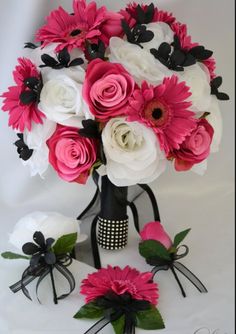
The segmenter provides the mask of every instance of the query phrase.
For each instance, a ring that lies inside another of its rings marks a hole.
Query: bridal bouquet
[[[222,120],[218,100],[226,100],[230,98],[219,90],[223,79],[216,75],[213,53],[202,45],[193,41],[188,33],[186,25],[179,22],[172,14],[159,9],[154,4],[146,5],[131,4],[117,13],[108,10],[105,6],[98,8],[95,2],[87,4],[85,0],[73,0],[73,12],[68,12],[61,7],[51,12],[44,24],[35,34],[35,44],[27,42],[24,57],[18,59],[18,64],[13,73],[15,84],[3,94],[3,111],[9,112],[9,124],[17,133],[18,139],[15,144],[23,163],[30,166],[32,175],[40,174],[42,177],[50,164],[64,181],[84,184],[95,169],[102,175],[107,175],[110,181],[117,186],[124,186],[152,182],[164,172],[168,161],[178,171],[194,170],[201,173],[205,170],[208,156],[218,150],[222,132]]]

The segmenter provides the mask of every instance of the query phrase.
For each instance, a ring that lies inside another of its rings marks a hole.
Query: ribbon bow
[[[188,268],[178,261],[179,260],[187,256],[189,252],[189,248],[185,245],[183,245],[176,249],[178,250],[171,256],[171,260],[167,260],[160,258],[151,259],[147,260],[148,264],[155,266],[153,270],[152,269],[153,277],[159,272],[159,271],[164,270],[166,271],[170,269],[172,272],[180,288],[183,297],[186,297],[186,294],[177,274],[176,269],[182,274],[197,288],[200,293],[207,293],[208,291],[207,289],[195,274],[192,273]],[[179,254],[179,251],[182,247],[185,251]]]
[[[125,324],[123,334],[135,334],[136,318],[136,313],[140,311],[144,311],[150,308],[150,302],[143,300],[136,300],[132,299],[131,295],[127,293],[121,295],[117,295],[113,292],[109,292],[106,296],[101,297],[96,300],[96,305],[104,309],[104,317],[88,330],[85,334],[95,334],[97,333],[110,323],[115,321],[119,319],[123,316],[125,317]]]
[[[75,288],[75,280],[71,272],[66,268],[70,266],[73,260],[69,254],[56,255],[52,249],[52,245],[55,240],[51,238],[45,240],[44,235],[40,232],[35,232],[33,236],[34,243],[29,242],[23,245],[22,249],[25,254],[31,256],[30,264],[25,270],[22,275],[21,280],[9,287],[13,293],[17,293],[21,290],[28,299],[32,300],[28,290],[27,290],[26,286],[36,279],[38,279],[36,286],[36,293],[39,303],[38,293],[38,289],[40,284],[46,276],[50,274],[52,284],[54,301],[55,304],[58,304],[58,300],[61,300],[67,297]],[[68,282],[70,287],[69,292],[58,297],[57,295],[54,277],[53,272],[55,269],[59,272],[65,277]]]

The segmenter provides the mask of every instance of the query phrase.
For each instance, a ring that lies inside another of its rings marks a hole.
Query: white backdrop
[[[210,157],[208,170],[205,176],[201,177],[192,173],[176,174],[171,168],[152,185],[157,195],[164,224],[169,232],[173,235],[182,229],[192,227],[191,236],[187,239],[192,252],[184,262],[204,279],[210,291],[209,296],[200,296],[186,283],[192,298],[182,301],[173,283],[166,275],[161,274],[159,279],[161,290],[160,308],[167,322],[167,328],[163,333],[169,334],[186,333],[191,334],[199,328],[204,327],[209,328],[210,332],[204,331],[198,334],[212,334],[214,330],[219,329],[218,334],[233,334],[233,268],[234,202],[234,40],[234,0],[161,0],[157,2],[161,8],[172,11],[180,21],[187,23],[194,40],[213,50],[217,61],[217,71],[224,79],[223,90],[231,96],[231,101],[222,103],[222,110],[224,121],[224,135],[220,152]],[[58,211],[66,215],[76,216],[91,198],[94,186],[91,182],[85,186],[64,183],[59,178],[50,170],[45,180],[38,178],[30,178],[28,169],[23,167],[12,144],[16,139],[14,132],[7,127],[8,115],[0,112],[0,252],[9,248],[7,240],[8,234],[18,219],[29,212],[36,210]],[[32,41],[33,32],[42,24],[45,15],[60,4],[69,9],[70,0],[0,0],[0,93],[4,92],[12,82],[12,71],[15,66],[17,57],[22,55],[24,42]],[[139,238],[132,232],[125,260],[121,253],[103,253],[103,263],[126,265],[128,261],[142,270],[148,269],[137,254],[136,249]],[[32,329],[28,331],[18,323],[16,332],[13,328],[16,315],[12,309],[11,319],[0,313],[0,333],[28,334],[35,333],[55,333],[47,322],[45,329],[37,332]],[[8,268],[4,261],[0,260],[1,278],[5,277],[0,292],[0,304],[6,303],[4,298],[11,298],[2,291],[7,288],[7,280],[12,274],[12,266]],[[104,4],[113,9],[118,9],[125,5],[128,1],[98,0],[98,4]],[[61,329],[60,333],[79,333],[68,320],[68,330]],[[55,331],[61,328],[55,317]]]

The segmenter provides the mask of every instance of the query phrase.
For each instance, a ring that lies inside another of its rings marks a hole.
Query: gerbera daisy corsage
[[[184,240],[191,230],[191,229],[184,230],[176,235],[173,242],[170,237],[166,232],[160,222],[154,221],[156,222],[151,222],[145,225],[144,229],[140,233],[141,238],[142,240],[139,245],[139,251],[141,255],[145,258],[147,263],[154,267],[152,271],[153,277],[161,270],[171,270],[180,288],[183,297],[186,297],[186,294],[182,284],[179,279],[177,272],[178,271],[182,274],[198,289],[200,293],[206,293],[208,292],[206,288],[200,280],[185,266],[178,261],[187,256],[189,252],[189,248],[185,245],[181,245],[182,241]]]
[[[80,319],[84,318],[91,319],[101,319],[84,334],[88,334],[97,333],[111,322],[116,334],[131,334],[135,333],[135,327],[150,330],[161,329],[165,328],[163,320],[156,306],[158,301],[158,285],[152,281],[152,273],[142,273],[137,270],[126,266],[123,270],[119,267],[113,267],[109,266],[87,276],[87,279],[83,280],[80,293],[86,296],[86,304],[75,314],[74,319]]]

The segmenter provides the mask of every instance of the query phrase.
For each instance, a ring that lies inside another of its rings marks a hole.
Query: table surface
[[[202,295],[183,277],[182,281],[188,296],[186,300],[182,297],[170,272],[162,272],[155,278],[159,285],[159,307],[166,324],[166,329],[160,332],[164,334],[234,334],[234,320],[234,164],[234,30],[233,17],[234,1],[208,0],[159,0],[160,6],[174,12],[180,20],[187,23],[194,38],[215,51],[215,55],[218,62],[218,72],[224,77],[224,90],[231,95],[231,102],[222,104],[224,123],[224,135],[220,152],[210,157],[208,172],[202,177],[191,173],[179,174],[169,168],[164,175],[151,185],[157,197],[163,223],[168,232],[173,235],[189,227],[193,228],[186,241],[190,249],[190,254],[181,261],[198,276],[207,286],[209,293]],[[54,172],[50,170],[45,180],[38,178],[29,178],[29,172],[16,157],[15,149],[12,144],[15,140],[15,135],[7,126],[7,115],[0,113],[1,152],[0,179],[0,252],[12,249],[8,242],[8,235],[19,218],[33,211],[57,211],[69,216],[76,217],[88,203],[94,191],[94,184],[90,181],[85,187],[74,184],[68,184],[58,179]],[[7,261],[0,258],[0,334],[61,334],[84,333],[94,322],[73,320],[74,314],[84,302],[83,298],[79,293],[80,282],[89,272],[93,272],[94,268],[80,262],[75,262],[72,269],[77,281],[77,287],[73,294],[56,306],[51,303],[50,283],[46,280],[41,290],[43,305],[28,301],[20,292],[14,296],[7,287],[18,280],[21,272],[25,267],[25,261]],[[68,0],[9,0],[0,0],[0,35],[1,47],[6,46],[6,51],[0,53],[0,92],[4,91],[11,83],[11,73],[22,45],[32,37],[32,31],[38,27],[49,10],[61,4],[68,8]],[[125,250],[116,252],[101,251],[103,266],[108,264],[124,266],[128,264],[144,271],[151,269],[138,254],[139,237],[130,221],[129,244]],[[105,4],[114,9],[118,9],[128,1],[116,1],[104,0],[96,2]],[[145,213],[146,207],[144,200],[139,206],[140,211]],[[107,327],[102,333],[112,333],[111,327]],[[81,253],[86,261],[91,254]],[[83,222],[82,228],[85,232],[88,226]],[[145,334],[145,331],[137,330],[137,334]],[[150,331],[151,334],[158,331]]]

